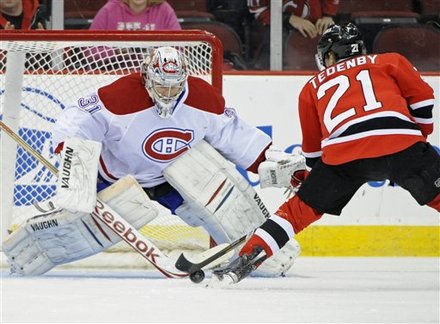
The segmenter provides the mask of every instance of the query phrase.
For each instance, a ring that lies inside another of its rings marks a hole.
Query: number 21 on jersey
[[[329,133],[336,127],[347,119],[356,115],[356,111],[354,107],[348,107],[345,111],[335,115],[333,113],[334,109],[337,107],[339,102],[350,88],[350,78],[346,75],[340,75],[322,84],[318,89],[317,94],[318,100],[324,97],[328,90],[336,86],[336,90],[331,97],[325,109],[323,121]],[[356,76],[356,81],[360,83],[365,103],[362,108],[366,111],[378,109],[382,107],[382,103],[377,100],[370,75],[368,70],[361,70]]]

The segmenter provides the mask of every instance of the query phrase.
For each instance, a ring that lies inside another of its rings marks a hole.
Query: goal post
[[[54,164],[58,163],[51,144],[51,130],[58,116],[63,109],[82,95],[86,95],[98,87],[107,84],[124,75],[131,73],[140,73],[140,66],[145,57],[152,49],[162,46],[173,46],[183,51],[188,60],[189,74],[205,79],[221,92],[222,83],[223,48],[219,39],[210,33],[198,30],[117,32],[111,31],[3,31],[0,46],[0,118],[33,148]],[[35,201],[43,204],[52,198],[55,193],[56,180],[45,167],[6,136],[0,134],[0,191],[2,236],[3,240],[8,231],[37,213],[32,204]],[[166,250],[206,249],[209,245],[209,236],[199,228],[191,228],[164,209],[163,215],[140,231]]]

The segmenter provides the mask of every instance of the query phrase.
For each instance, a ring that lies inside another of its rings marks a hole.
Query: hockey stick
[[[206,256],[204,260],[198,263],[192,262],[187,259],[183,253],[180,255],[175,264],[176,268],[180,270],[189,274],[193,274],[203,269],[202,268],[208,265],[221,258],[245,241],[248,235],[244,235],[244,236],[229,244],[226,244],[224,248],[216,252],[215,251],[217,247],[217,250],[220,246],[215,247],[206,251],[202,252],[198,259],[203,259],[204,254]],[[214,254],[210,254],[214,252]]]
[[[187,273],[180,272],[173,264],[173,261],[167,256],[161,252],[159,248],[146,238],[135,228],[103,201],[97,198],[96,206],[91,215],[99,219],[132,248],[149,262],[168,278],[179,278],[188,277]],[[5,124],[0,119],[0,128],[40,162],[54,175],[58,176],[58,169],[39,153],[33,149],[30,145]],[[131,232],[132,235],[123,235]]]

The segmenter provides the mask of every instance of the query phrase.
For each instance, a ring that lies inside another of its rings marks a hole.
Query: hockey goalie
[[[269,136],[242,120],[233,108],[226,108],[224,99],[216,89],[202,79],[188,75],[186,58],[176,48],[162,47],[153,51],[142,64],[140,73],[129,74],[84,96],[63,111],[53,129],[53,144],[60,156],[57,189],[53,209],[30,218],[2,243],[13,273],[28,276],[41,275],[58,265],[75,261],[98,253],[117,243],[121,238],[103,221],[94,217],[97,201],[103,201],[137,230],[160,215],[158,203],[191,226],[202,226],[217,244],[231,242],[261,226],[270,215],[257,193],[235,168],[239,166],[251,172],[260,174],[260,187],[290,188],[293,173],[304,171],[305,165],[303,156],[286,154],[273,146]],[[280,276],[290,269],[300,251],[298,243],[292,238],[288,244],[259,268],[257,274],[264,276]]]

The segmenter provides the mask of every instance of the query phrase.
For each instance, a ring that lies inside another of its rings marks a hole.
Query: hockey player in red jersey
[[[289,239],[320,218],[324,213],[339,215],[361,185],[370,181],[390,180],[408,191],[420,205],[427,205],[440,212],[440,156],[427,141],[427,137],[433,130],[432,110],[434,103],[433,91],[422,79],[420,75],[407,59],[397,53],[367,54],[360,33],[354,24],[334,25],[325,32],[318,43],[316,59],[320,72],[307,82],[299,96],[299,113],[303,137],[302,148],[306,160],[307,172],[294,175],[291,185],[299,187],[297,193],[280,207],[277,212],[255,231],[240,252],[241,256],[230,264],[216,272],[217,276],[233,282],[238,282],[284,245]]]

